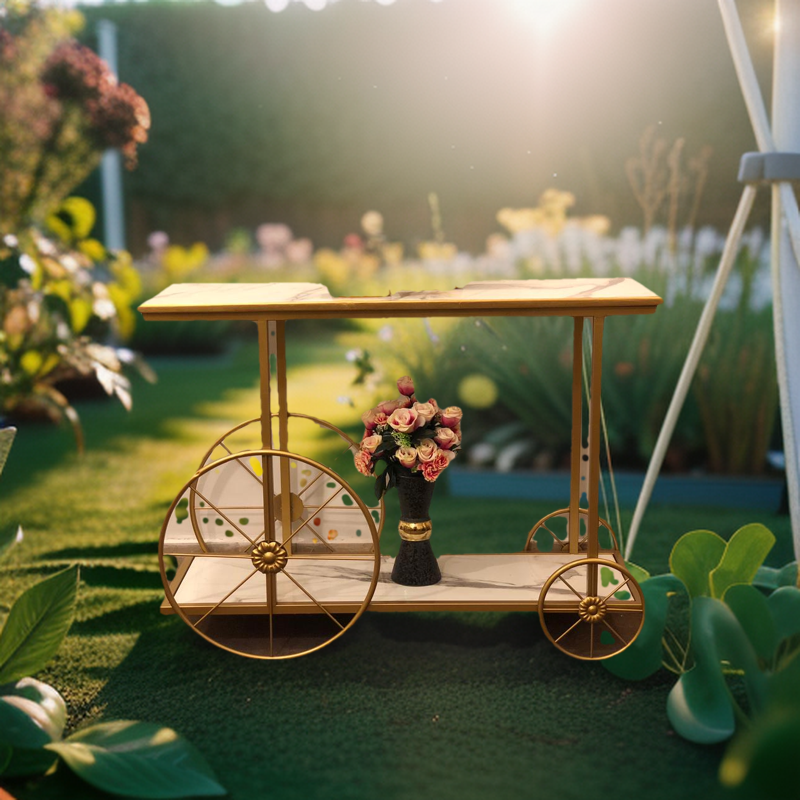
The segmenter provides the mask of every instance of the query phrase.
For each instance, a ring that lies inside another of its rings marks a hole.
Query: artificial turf
[[[273,663],[241,658],[210,646],[178,619],[157,612],[162,595],[156,554],[158,533],[169,503],[196,468],[209,444],[235,423],[257,414],[257,361],[251,344],[226,357],[154,360],[160,379],[156,386],[137,383],[130,415],[112,402],[85,402],[78,406],[87,431],[88,453],[78,458],[65,429],[35,426],[21,428],[0,485],[0,522],[21,522],[26,538],[0,570],[0,612],[5,612],[17,594],[40,577],[76,562],[82,566],[77,618],[60,651],[39,678],[53,684],[68,701],[70,730],[100,719],[137,719],[169,725],[189,738],[202,751],[233,798],[364,798],[583,798],[587,797],[726,798],[715,773],[724,747],[696,747],[673,734],[664,711],[672,676],[664,672],[638,684],[620,681],[597,664],[575,661],[558,652],[545,638],[534,614],[448,613],[365,614],[339,641],[308,657]],[[450,497],[438,488],[432,508],[437,553],[519,551],[532,524],[553,509],[546,504]],[[743,510],[653,506],[647,516],[634,559],[654,572],[665,571],[671,543],[686,530],[709,527],[727,537],[745,522],[762,521],[780,538],[769,563],[791,560],[788,518]],[[292,407],[343,425],[359,413],[340,400],[352,375],[336,347],[316,340],[290,351],[291,385],[299,387]],[[104,797],[61,768],[42,779],[0,782],[17,798]],[[396,497],[388,497],[388,519],[397,517]],[[388,525],[386,553],[396,548]]]

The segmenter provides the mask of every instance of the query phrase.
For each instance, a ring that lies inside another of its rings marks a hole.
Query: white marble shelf
[[[514,553],[485,555],[444,555],[438,558],[443,580],[434,586],[410,587],[394,584],[390,577],[394,559],[382,555],[379,580],[369,609],[374,611],[433,610],[532,610],[536,608],[542,587],[549,576],[561,566],[585,555]],[[264,575],[255,571],[250,559],[205,556],[193,559],[184,574],[173,582],[176,601],[188,614],[205,612],[215,605],[251,573],[251,578],[229,595],[217,613],[266,613],[266,583]],[[337,613],[357,610],[366,598],[374,567],[372,556],[365,558],[291,558],[285,570],[330,612]],[[283,573],[277,573],[277,612],[298,613],[319,611],[318,607]],[[575,601],[575,596],[566,585],[557,581],[548,592],[548,600]],[[569,581],[578,593],[586,590],[580,572],[570,574]],[[161,611],[172,613],[169,604],[165,602]]]

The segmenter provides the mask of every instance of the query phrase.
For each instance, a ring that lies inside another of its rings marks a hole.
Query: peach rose
[[[430,402],[426,403],[415,402],[413,407],[424,421],[424,423],[428,423],[432,420],[436,413],[436,409]]]
[[[422,471],[424,479],[430,482],[435,481],[444,469],[448,466],[450,462],[456,455],[450,451],[438,450],[431,460],[422,464]]]
[[[361,443],[361,449],[371,454],[375,452],[375,451],[382,441],[382,436],[378,434],[374,434],[369,436],[365,436]]]
[[[402,446],[396,451],[395,456],[401,465],[410,469],[416,464],[418,453],[414,447]]]
[[[361,450],[355,455],[354,460],[356,468],[360,473],[366,476],[372,476],[372,461],[371,456],[368,452]]]
[[[460,437],[454,428],[441,427],[437,432],[434,438],[436,443],[444,450],[449,450],[460,443]]]
[[[429,438],[421,440],[417,445],[417,453],[419,460],[423,463],[430,462],[439,450],[439,448],[435,442]]]
[[[384,401],[378,404],[376,410],[381,412],[388,416],[389,416],[401,405],[396,399],[391,401]]]
[[[388,417],[384,412],[376,411],[374,419],[376,428],[387,425],[388,421]]]
[[[409,433],[416,429],[418,421],[418,416],[416,411],[412,408],[401,408],[393,411],[388,419],[389,426],[401,433]]]
[[[442,424],[449,428],[456,428],[459,424],[462,418],[463,414],[462,410],[459,407],[451,406],[443,410],[441,413]]]
[[[397,380],[397,386],[400,393],[405,396],[413,396],[415,390],[413,381],[410,376],[404,376]]]

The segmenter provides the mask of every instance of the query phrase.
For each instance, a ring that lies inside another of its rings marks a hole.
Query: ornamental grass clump
[[[398,475],[421,475],[426,481],[434,482],[455,457],[461,445],[461,426],[462,410],[454,405],[441,410],[434,397],[425,402],[417,402],[412,377],[405,376],[396,381],[400,396],[396,400],[384,401],[361,415],[366,429],[355,458],[355,466],[361,474],[368,476],[376,475],[375,493],[379,500],[386,491],[396,485]],[[386,464],[382,472],[376,472],[381,463]]]

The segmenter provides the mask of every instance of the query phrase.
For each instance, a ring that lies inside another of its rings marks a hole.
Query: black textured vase
[[[401,539],[400,549],[392,571],[392,580],[399,584],[410,586],[424,586],[438,583],[441,579],[441,573],[430,543],[431,525],[429,510],[435,483],[426,481],[422,475],[418,474],[398,475],[396,484],[400,503],[400,522],[398,528]]]

